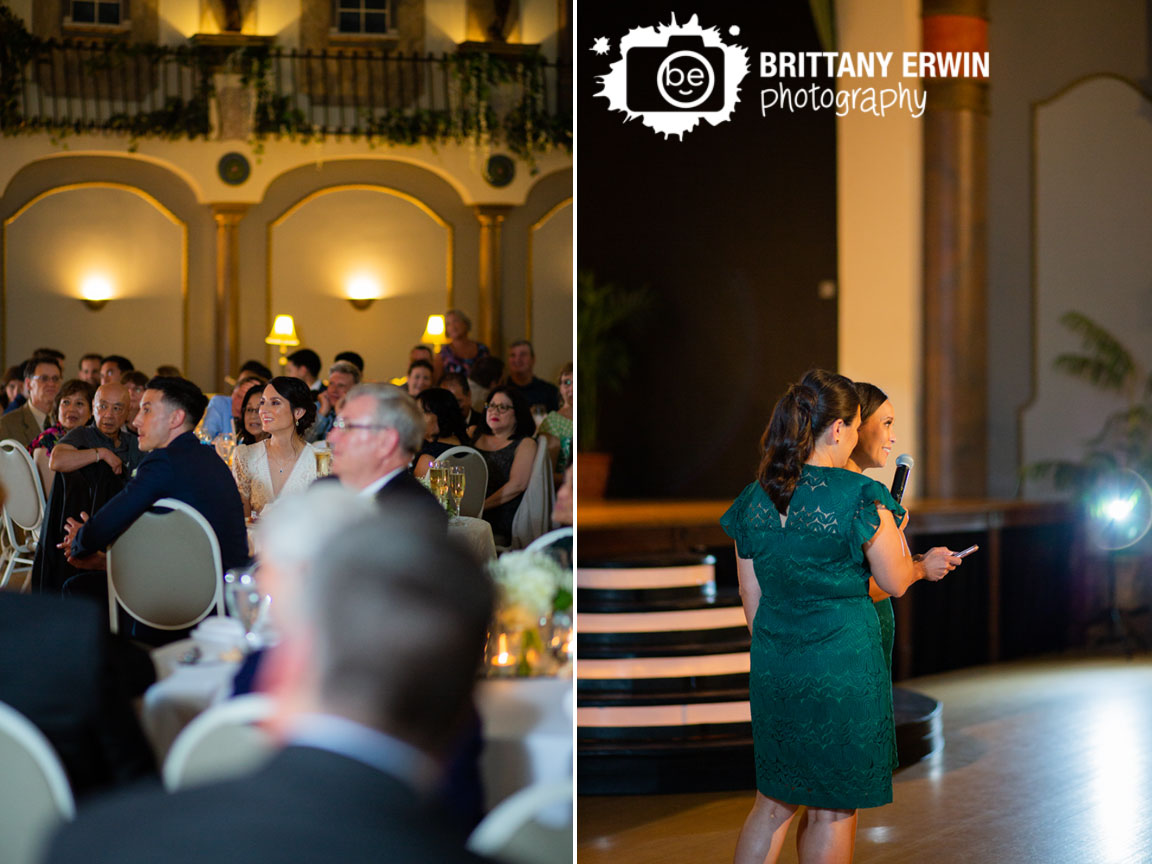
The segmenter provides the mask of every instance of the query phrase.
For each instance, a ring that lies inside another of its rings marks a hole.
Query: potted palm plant
[[[630,369],[630,356],[626,334],[626,325],[649,304],[649,292],[644,288],[626,288],[597,280],[591,271],[581,271],[578,278],[577,306],[578,412],[577,446],[578,450],[578,495],[586,499],[604,498],[612,454],[601,451],[599,400],[605,392],[619,390]]]

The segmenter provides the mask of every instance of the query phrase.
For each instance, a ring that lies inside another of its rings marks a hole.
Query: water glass
[[[271,596],[263,592],[258,583],[255,568],[236,568],[225,572],[225,604],[228,615],[239,621],[244,628],[246,640],[251,649],[264,646],[266,640],[263,633],[266,627],[271,601]]]

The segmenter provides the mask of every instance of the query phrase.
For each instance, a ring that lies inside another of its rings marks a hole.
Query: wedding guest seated
[[[518,340],[510,344],[508,356],[508,375],[505,384],[519,389],[526,399],[530,407],[539,405],[543,406],[545,412],[558,410],[560,406],[559,393],[557,386],[535,376],[534,371],[535,358],[533,346],[528,340]]]
[[[212,448],[201,446],[192,432],[204,413],[207,400],[195,384],[182,378],[152,378],[144,394],[136,423],[139,434],[139,448],[145,455],[130,482],[97,513],[67,520],[63,548],[69,550],[69,563],[82,570],[104,570],[104,550],[159,499],[169,497],[186,502],[200,512],[209,523],[218,540],[224,570],[240,566],[249,559],[242,501],[229,469]]]
[[[439,386],[449,391],[457,400],[466,429],[476,426],[482,418],[482,412],[473,409],[471,389],[467,377],[461,373],[446,373],[440,381]]]
[[[239,373],[230,395],[217,394],[209,400],[201,430],[210,440],[215,440],[220,435],[236,432],[239,424],[241,407],[244,395],[254,387],[262,389],[268,381],[250,369],[242,369]]]
[[[241,365],[238,376],[245,373],[256,376],[266,381],[270,380],[272,376],[271,370],[263,363],[255,359],[251,359],[246,361]]]
[[[263,390],[258,405],[261,427],[270,437],[250,445],[241,444],[234,449],[232,470],[243,501],[245,518],[262,511],[282,495],[304,492],[317,477],[315,449],[304,440],[304,434],[313,424],[316,410],[311,391],[303,381],[295,377],[281,376],[272,379]]]
[[[61,383],[61,368],[57,359],[46,357],[35,357],[24,364],[24,384],[29,395],[26,403],[4,415],[0,420],[0,440],[14,439],[26,447],[53,421],[51,414]]]
[[[486,409],[488,395],[493,387],[499,382],[504,373],[504,364],[502,360],[492,355],[485,355],[478,358],[468,376],[473,410],[482,414]]]
[[[240,413],[241,421],[240,428],[237,434],[237,442],[246,445],[252,445],[269,437],[268,433],[264,431],[261,423],[259,406],[263,391],[263,387],[259,386],[248,387],[242,400]]]
[[[332,452],[332,472],[342,484],[382,503],[395,504],[408,509],[437,526],[444,533],[447,529],[447,514],[436,499],[407,469],[422,445],[425,426],[422,414],[415,401],[390,384],[364,384],[356,387],[349,392],[328,437]]]
[[[331,861],[347,864],[387,861],[391,864],[463,864],[482,861],[463,849],[463,838],[442,815],[436,799],[446,765],[465,725],[493,605],[492,583],[465,552],[401,506],[385,508],[383,517],[331,483],[283,503],[263,527],[261,579],[275,600],[282,641],[267,657],[267,679],[279,706],[277,729],[286,746],[266,765],[248,777],[167,794],[155,788],[93,804],[60,829],[45,857],[46,864],[110,864],[131,861],[185,864],[241,860],[245,862]]]
[[[8,409],[14,410],[26,401],[26,395],[18,405],[13,401],[22,396],[23,384],[23,364],[12,365],[6,370],[4,381],[4,390],[0,397],[0,403],[4,408],[4,413],[7,413]]]
[[[408,395],[414,398],[428,388],[432,387],[434,374],[432,364],[424,360],[416,360],[409,365],[405,388]]]
[[[179,378],[184,377],[179,367],[167,364],[158,366],[157,368],[155,377],[172,377]]]
[[[359,353],[352,351],[344,351],[337,354],[334,359],[334,362],[348,362],[355,366],[359,371],[362,378],[365,366],[363,358]]]
[[[538,429],[538,433],[550,436],[549,449],[557,488],[565,471],[571,464],[572,460],[574,395],[573,390],[573,364],[569,362],[562,368],[558,381],[561,398],[561,407],[556,411],[550,412],[545,416]]]
[[[489,355],[489,347],[468,337],[473,322],[463,312],[457,309],[447,310],[445,317],[445,334],[449,341],[441,347],[436,359],[435,379],[440,380],[445,373],[454,372],[468,376],[478,359]]]
[[[54,473],[49,464],[50,455],[56,444],[71,430],[87,425],[93,415],[93,389],[86,381],[79,379],[71,379],[63,384],[56,398],[52,414],[53,422],[30,443],[29,449],[40,473],[45,493],[51,492]]]
[[[131,430],[139,408],[140,401],[149,379],[144,373],[138,370],[132,370],[122,374],[120,381],[127,389],[129,397],[129,408],[125,426]]]
[[[313,391],[317,392],[322,389],[323,385],[319,378],[321,363],[319,355],[310,348],[300,348],[287,356],[285,370],[286,375],[300,379]]]
[[[425,424],[424,440],[412,473],[418,478],[422,478],[427,473],[430,463],[451,447],[470,444],[470,439],[465,430],[457,401],[448,390],[440,388],[430,388],[423,391],[416,398],[423,412]]]
[[[129,359],[121,355],[107,355],[104,358],[100,368],[101,383],[118,383],[122,374],[128,371],[132,371],[135,367]]]
[[[100,369],[104,359],[102,355],[95,353],[86,353],[80,359],[78,365],[78,377],[91,385],[94,391],[101,383]]]
[[[125,431],[124,426],[130,400],[126,387],[118,383],[108,383],[97,389],[93,402],[94,425],[74,428],[62,437],[52,449],[49,459],[49,467],[56,472],[71,472],[88,465],[103,462],[116,474],[128,478],[140,463],[142,458],[137,437],[134,433]]]
[[[491,391],[484,421],[477,429],[477,437],[473,446],[481,453],[488,467],[488,479],[483,517],[492,524],[493,536],[497,545],[510,546],[513,520],[530,478],[537,445],[533,438],[536,428],[526,400],[520,391],[513,387],[499,386]]]
[[[432,350],[428,345],[422,344],[417,344],[410,349],[409,358],[409,366],[417,361],[424,361],[433,366],[434,361],[434,356]],[[395,377],[389,382],[399,387],[406,388],[408,381],[407,373],[404,375]]]
[[[317,405],[317,418],[315,424],[306,437],[309,442],[325,440],[337,415],[340,404],[350,389],[360,383],[362,370],[351,362],[338,360],[329,368],[327,388],[319,394]]]

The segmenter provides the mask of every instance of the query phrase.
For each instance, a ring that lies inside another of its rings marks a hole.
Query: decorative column
[[[985,495],[987,460],[986,196],[987,80],[972,78],[928,78],[923,81],[928,103],[924,116],[924,254],[922,446],[921,494],[935,498],[979,498]],[[987,0],[924,0],[922,16],[922,52],[987,52]]]
[[[502,356],[504,348],[502,340],[502,255],[501,248],[502,224],[508,212],[513,208],[509,205],[475,205],[474,210],[480,223],[479,276],[479,299],[478,320],[480,340],[486,343],[495,356]]]
[[[248,204],[225,203],[212,205],[213,216],[216,223],[216,286],[214,322],[215,326],[215,356],[216,364],[215,387],[222,392],[225,386],[225,377],[235,370],[239,364],[238,307],[239,290],[238,279],[238,241],[237,226],[249,208]]]

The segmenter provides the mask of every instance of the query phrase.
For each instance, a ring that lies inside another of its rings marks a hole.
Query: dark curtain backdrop
[[[836,278],[835,117],[831,111],[760,112],[759,51],[820,51],[820,47],[806,0],[766,3],[728,2],[689,5],[674,2],[580,3],[578,7],[578,125],[577,136],[578,266],[603,281],[651,287],[653,306],[631,333],[632,370],[623,392],[603,398],[601,428],[604,446],[614,454],[609,498],[732,498],[752,476],[757,459],[757,442],[781,390],[810,366],[836,367],[836,299],[819,299],[818,282]],[[704,123],[677,141],[607,109],[597,78],[618,58],[618,42],[631,28],[669,23],[673,11],[680,23],[700,12],[702,26],[719,28],[726,42],[748,47],[750,64],[732,120],[715,127]],[[590,50],[597,37],[609,37],[613,50],[603,58]],[[732,24],[740,26],[740,36],[729,36]]]

